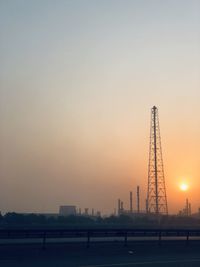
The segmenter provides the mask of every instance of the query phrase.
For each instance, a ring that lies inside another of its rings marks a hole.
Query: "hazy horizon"
[[[60,205],[74,205],[78,207],[99,210],[105,213],[111,213],[117,205],[117,199],[121,197],[127,209],[129,202],[129,191],[134,191],[134,203],[136,198],[136,186],[140,185],[142,197],[141,203],[143,209],[146,196],[150,123],[150,109],[155,105],[159,108],[159,113],[169,213],[175,213],[184,206],[186,197],[192,204],[192,211],[195,212],[200,206],[200,104],[200,0],[151,1],[139,0],[131,1],[127,0],[93,1],[85,0],[65,1],[37,0],[0,1],[0,31],[1,35],[0,50],[0,150],[0,211],[35,212],[57,212]],[[179,185],[184,180],[189,186],[188,192],[180,192]]]

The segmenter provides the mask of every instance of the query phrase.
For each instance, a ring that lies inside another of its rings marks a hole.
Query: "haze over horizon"
[[[116,207],[118,198],[123,199],[128,209],[129,190],[136,193],[136,185],[141,187],[143,209],[146,196],[150,121],[150,110],[155,104],[159,110],[164,166],[169,212],[174,213],[183,208],[187,196],[191,200],[193,213],[200,207],[200,104],[200,0],[151,1],[139,0],[63,1],[40,0],[30,1],[16,0],[18,1],[0,1],[0,33],[1,37],[0,48],[0,168],[0,211],[33,212],[57,212],[59,205],[73,204],[79,207],[94,208],[110,214]],[[189,185],[187,192],[181,192],[178,185],[184,181]]]

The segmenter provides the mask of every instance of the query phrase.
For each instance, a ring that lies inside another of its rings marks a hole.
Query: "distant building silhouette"
[[[60,206],[59,211],[59,215],[63,216],[76,215],[76,206],[72,205],[63,205],[65,206]]]

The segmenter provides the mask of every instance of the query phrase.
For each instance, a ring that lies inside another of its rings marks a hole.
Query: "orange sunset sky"
[[[124,200],[124,207],[128,208],[129,190],[135,192],[138,184],[141,189],[141,204],[144,209],[147,187],[148,154],[150,127],[150,111],[153,105],[158,106],[169,213],[176,213],[184,207],[186,197],[192,204],[192,211],[196,212],[200,204],[200,44],[200,1],[172,0],[166,1],[152,0],[148,1],[140,0],[64,1],[23,1],[0,1],[0,30],[1,34],[0,51],[0,208],[2,212],[14,211],[19,212],[57,212],[59,205],[72,204],[82,208],[86,207],[100,210],[105,214],[111,213],[117,205],[117,198]],[[181,191],[179,185],[183,182],[188,183],[188,191]]]

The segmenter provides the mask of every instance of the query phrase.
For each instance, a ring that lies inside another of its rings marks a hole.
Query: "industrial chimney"
[[[138,185],[137,188],[137,213],[140,213],[140,189]]]
[[[134,212],[133,211],[133,204],[132,191],[130,191],[130,213]]]

